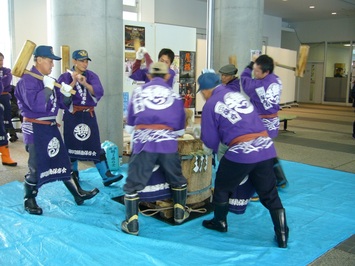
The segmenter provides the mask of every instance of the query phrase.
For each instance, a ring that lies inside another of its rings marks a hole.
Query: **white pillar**
[[[74,1],[70,0],[49,0],[50,31],[49,35],[56,54],[60,54],[60,45],[70,45],[70,58],[73,51],[79,49],[84,49],[88,51],[89,55],[92,60],[89,64],[89,69],[98,74],[103,85],[104,89],[104,95],[95,109],[100,130],[101,142],[108,140],[112,141],[118,145],[121,154],[123,147],[123,99],[122,95],[123,89],[123,47],[124,43],[123,34],[122,7],[122,0],[78,0]],[[56,68],[57,73],[53,73],[53,76],[59,77],[60,68]]]
[[[229,63],[228,59],[230,55],[237,55],[237,61],[238,73],[239,75],[250,61],[250,50],[261,50],[262,46],[262,28],[264,5],[264,0],[250,0],[246,1],[226,0],[214,0],[214,15],[213,38],[213,68],[217,71],[224,65]]]

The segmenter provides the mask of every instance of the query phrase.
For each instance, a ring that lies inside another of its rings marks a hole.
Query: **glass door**
[[[352,64],[351,55],[353,50],[349,42],[336,42],[327,44],[326,55],[325,78],[324,98],[324,102],[333,103],[349,103],[349,85],[350,77],[352,74]]]

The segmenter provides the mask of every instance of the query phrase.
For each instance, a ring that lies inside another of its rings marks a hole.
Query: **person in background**
[[[220,68],[219,72],[221,75],[221,80],[222,84],[225,84],[227,88],[228,87],[238,92],[240,92],[240,81],[236,76],[238,70],[233,64],[229,64]]]
[[[128,109],[127,123],[124,129],[129,133],[133,133],[132,141],[133,145],[132,156],[130,157],[127,180],[124,186],[125,195],[124,199],[126,210],[126,219],[122,222],[121,227],[123,232],[134,235],[138,235],[139,231],[138,216],[138,211],[139,197],[137,192],[145,188],[151,176],[155,165],[159,165],[163,168],[167,182],[171,187],[174,206],[174,218],[175,224],[181,224],[189,217],[189,213],[185,208],[187,193],[187,180],[182,174],[180,158],[178,152],[178,146],[177,137],[184,135],[185,125],[185,113],[182,99],[172,89],[166,82],[169,77],[169,72],[167,64],[160,62],[150,64],[149,72],[151,81],[141,86],[134,89]]]
[[[275,179],[273,171],[273,158],[276,157],[276,151],[272,140],[269,136],[257,112],[254,107],[242,94],[220,84],[219,75],[212,73],[206,73],[199,76],[198,80],[199,86],[199,90],[206,101],[202,111],[201,120],[201,139],[206,152],[217,152],[220,141],[229,148],[220,161],[216,175],[214,192],[213,196],[214,212],[214,217],[210,220],[204,220],[202,225],[208,229],[224,232],[228,232],[227,216],[229,209],[229,197],[236,189],[247,175],[259,195],[261,203],[269,210],[274,226],[277,241],[280,248],[286,248],[288,239],[289,230],[286,221],[286,215],[275,185]]]
[[[184,108],[190,108],[193,100],[193,95],[191,94],[191,90],[189,89],[187,89],[187,91],[185,95],[184,96]]]
[[[236,76],[238,69],[233,64],[229,64],[220,68],[219,72],[221,75],[221,83],[226,87],[233,90],[237,92],[241,92],[240,85],[240,81]],[[219,147],[217,156],[218,162],[222,158],[224,154],[227,150],[229,146],[224,145],[221,143]]]
[[[53,54],[53,50],[51,46],[39,45],[33,52],[35,65],[31,67],[31,72],[41,76],[43,80],[38,79],[29,74],[24,74],[17,84],[15,91],[15,95],[18,101],[19,108],[23,117],[22,129],[25,148],[29,155],[28,163],[29,171],[25,176],[24,188],[25,192],[24,201],[24,208],[29,214],[42,215],[42,209],[37,205],[36,198],[39,188],[46,183],[61,180],[74,197],[75,202],[80,206],[86,200],[95,196],[99,191],[95,189],[88,191],[83,190],[77,182],[71,176],[69,157],[56,122],[56,118],[59,108],[65,109],[71,100],[71,96],[70,92],[72,87],[64,83],[61,84],[61,88],[55,87],[55,80],[48,76],[51,72],[54,65],[52,60],[61,60],[61,58]]]
[[[2,53],[0,53],[0,94],[1,92],[0,99],[0,150],[2,162],[3,165],[12,166],[17,166],[17,162],[16,162],[10,157],[10,153],[8,144],[7,129],[10,128],[9,122],[12,126],[11,118],[11,114],[10,95],[8,90],[11,90],[11,85],[12,77],[11,70],[7,68],[3,67],[4,57]]]
[[[353,100],[352,107],[355,108],[355,80],[351,83],[353,83],[353,86],[351,90],[350,95]],[[352,136],[355,140],[355,120],[353,123],[353,132]]]
[[[354,113],[355,111],[355,80],[351,83],[353,83],[353,86],[350,92],[350,97],[351,97],[353,101],[352,104],[353,109],[354,107]],[[355,129],[354,132],[355,134]]]
[[[130,76],[130,78],[136,81],[144,81],[145,83],[149,82],[148,71],[150,66],[153,62],[150,56],[145,47],[141,47],[137,50],[136,55],[136,59],[133,64],[132,69],[132,73]],[[173,51],[172,50],[167,48],[163,48],[159,53],[158,57],[158,61],[167,64],[169,72],[169,77],[167,81],[168,85],[173,88],[174,79],[175,75],[175,71],[170,68],[171,64],[173,63],[174,59],[175,56]],[[141,64],[144,57],[146,64],[146,68],[141,68]]]
[[[78,164],[78,160],[85,161],[93,161],[103,181],[104,186],[108,186],[115,182],[119,181],[124,177],[120,174],[114,174],[109,170],[105,152],[101,147],[98,123],[94,109],[104,94],[104,90],[98,75],[87,68],[90,60],[87,50],[80,49],[72,52],[73,66],[70,72],[62,73],[57,81],[71,85],[76,93],[72,97],[72,103],[69,109],[64,111],[63,119],[64,123],[63,133],[65,142],[71,162],[73,175],[75,179],[79,179]]]
[[[259,56],[253,56],[253,61],[246,67],[241,75],[241,82],[243,90],[250,98],[251,103],[254,105],[268,132],[268,133],[271,138],[277,138],[280,122],[278,116],[278,112],[280,109],[280,100],[282,88],[282,84],[280,78],[273,73],[274,67],[274,62],[272,58],[266,55]],[[289,184],[277,156],[274,159],[274,170],[276,178],[276,185],[282,188]],[[252,76],[252,71],[254,74],[254,79]]]
[[[4,108],[4,122],[5,128],[10,138],[9,139],[10,142],[14,142],[18,140],[18,137],[12,123],[11,118],[12,120],[11,107],[11,95],[12,87],[11,83],[12,81],[12,77],[11,70],[8,68],[3,67],[4,57],[4,56],[1,52],[0,55],[0,78],[2,78],[2,81],[3,91],[0,96],[0,103]]]

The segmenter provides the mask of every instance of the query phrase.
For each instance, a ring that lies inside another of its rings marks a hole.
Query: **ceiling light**
[[[338,14],[335,12],[330,13],[333,15],[334,15]]]
[[[316,7],[314,6],[309,6],[310,9],[314,9]]]

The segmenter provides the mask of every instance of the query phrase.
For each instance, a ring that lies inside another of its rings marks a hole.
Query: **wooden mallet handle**
[[[275,65],[282,68],[288,69],[294,71],[296,71],[296,67],[293,67],[285,65],[275,62]]]
[[[61,48],[61,58],[62,56],[61,65],[61,73],[64,73],[68,70],[66,69],[70,69],[70,47],[67,45],[62,45]]]
[[[230,55],[229,58],[229,64],[233,64],[236,68],[237,66],[237,56],[235,55]]]
[[[307,62],[310,46],[306,45],[301,45],[299,49],[298,61],[296,67],[295,75],[301,77],[303,77]]]
[[[40,80],[43,80],[43,76],[37,74],[25,69],[24,72],[24,74],[28,74]],[[56,82],[55,81],[54,85],[59,88],[62,88],[62,85]],[[76,95],[76,91],[75,90],[71,90],[70,93],[74,95],[75,93]]]

